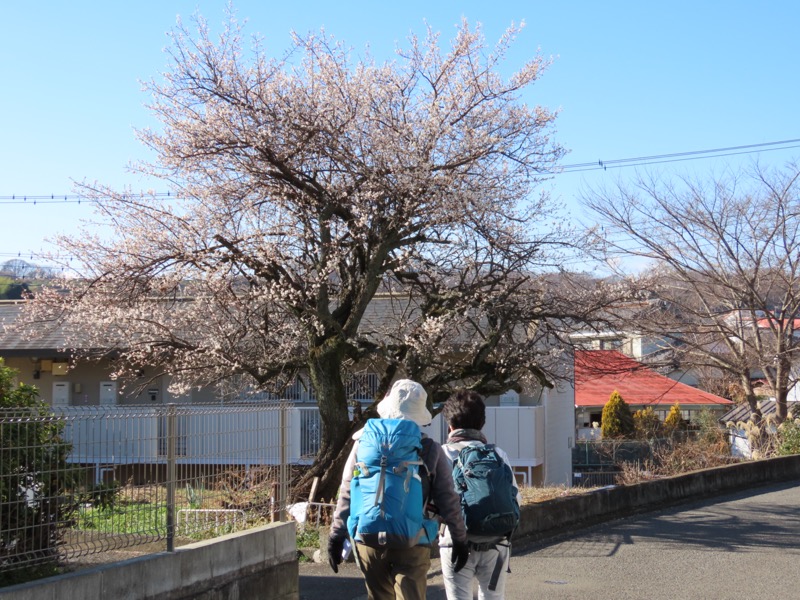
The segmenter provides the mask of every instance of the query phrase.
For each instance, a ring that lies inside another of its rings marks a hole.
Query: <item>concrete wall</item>
[[[49,578],[29,583],[0,589],[0,600],[83,600],[99,598],[118,600],[180,600],[189,599],[214,600],[247,600],[252,599],[295,600],[299,599],[299,577],[294,523],[279,523],[177,548],[173,554],[165,552]]]
[[[590,493],[561,498],[522,507],[521,521],[514,538],[541,539],[590,525],[654,509],[757,486],[792,480],[800,480],[800,454],[725,466],[637,484],[603,489]]]

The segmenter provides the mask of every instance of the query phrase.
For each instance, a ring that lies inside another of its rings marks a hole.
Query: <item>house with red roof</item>
[[[662,375],[645,365],[615,350],[575,350],[575,398],[577,439],[599,437],[600,433],[592,424],[600,425],[602,409],[616,389],[633,412],[650,406],[663,421],[674,403],[680,404],[683,418],[690,422],[700,411],[709,410],[722,414],[734,405],[731,400],[712,394]]]

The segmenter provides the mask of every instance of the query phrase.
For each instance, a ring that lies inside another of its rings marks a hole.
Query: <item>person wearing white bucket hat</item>
[[[427,573],[430,567],[430,540],[421,538],[417,546],[403,548],[373,547],[356,540],[354,544],[357,561],[363,572],[369,600],[422,600],[426,597]],[[452,557],[454,572],[460,570],[468,559],[469,549],[459,497],[455,490],[452,477],[452,465],[439,444],[423,433],[421,440],[421,459],[424,466],[420,471],[427,497],[437,510],[440,518],[447,526],[453,539]],[[387,396],[378,404],[377,411],[381,419],[398,419],[414,421],[420,428],[431,424],[432,416],[426,405],[427,393],[419,383],[404,379],[395,382]],[[357,457],[359,444],[364,428],[352,435],[355,442],[344,469],[337,504],[332,523],[328,545],[329,562],[334,572],[338,572],[338,565],[341,561],[343,546],[349,535],[347,521],[350,516],[351,482],[359,467]]]
[[[421,427],[429,426],[432,421],[432,416],[426,407],[427,395],[424,389],[419,383],[409,380],[398,380],[392,387],[390,393],[378,404],[377,411],[380,417],[384,419],[406,419],[414,421]]]

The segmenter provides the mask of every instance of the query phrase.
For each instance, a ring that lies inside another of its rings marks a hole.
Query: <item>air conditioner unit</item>
[[[52,389],[53,390],[52,403],[55,406],[67,406],[71,404],[70,384],[66,381],[61,381],[57,382],[54,382]]]

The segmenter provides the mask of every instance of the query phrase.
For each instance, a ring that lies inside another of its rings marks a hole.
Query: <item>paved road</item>
[[[792,600],[800,596],[800,482],[761,488],[600,525],[557,540],[529,547],[515,547],[506,594],[507,599],[590,600],[662,600],[687,599],[710,600]],[[334,576],[326,565],[305,564],[300,569],[300,600],[334,599],[348,600],[366,598],[360,572],[351,564]],[[434,561],[429,578],[428,599],[445,599],[438,561]]]

